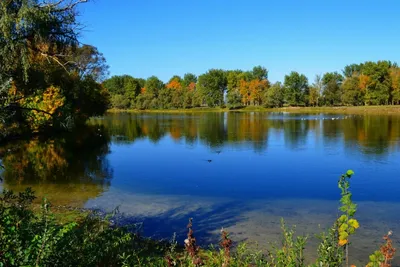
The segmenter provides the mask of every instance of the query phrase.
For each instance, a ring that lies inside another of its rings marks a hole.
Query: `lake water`
[[[4,166],[2,187],[19,190],[27,186],[32,186],[39,196],[46,196],[56,205],[63,205],[111,210],[118,206],[120,211],[132,222],[143,222],[144,235],[170,239],[175,231],[181,241],[184,237],[188,218],[194,217],[195,234],[201,243],[217,242],[219,230],[223,227],[231,231],[233,240],[259,243],[260,248],[268,247],[269,242],[280,241],[280,219],[284,218],[288,225],[296,224],[298,233],[311,235],[307,253],[313,257],[316,241],[313,235],[332,224],[338,213],[338,201],[341,193],[337,187],[338,177],[350,168],[356,173],[351,182],[354,201],[358,204],[357,216],[361,226],[353,239],[354,247],[350,250],[355,262],[361,259],[366,263],[368,254],[378,247],[384,234],[393,229],[395,243],[400,248],[400,231],[400,116],[345,115],[331,114],[305,114],[248,112],[158,114],[154,113],[137,114],[131,113],[110,114],[102,118],[93,119],[85,129],[52,139],[22,141],[8,144],[0,148],[1,161]]]

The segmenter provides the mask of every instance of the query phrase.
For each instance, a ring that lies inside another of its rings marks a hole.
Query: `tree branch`
[[[10,106],[9,104],[9,106],[1,108],[0,109],[11,110],[15,110],[17,109],[22,110],[35,111],[49,115],[53,117],[55,115],[53,114],[48,112],[40,109],[34,108],[30,108],[18,106]]]
[[[72,1],[64,7],[56,8],[62,5],[65,1],[66,0],[60,0],[60,1],[53,3],[45,3],[41,5],[38,5],[39,8],[54,8],[53,12],[64,12],[69,10],[73,10],[78,4],[86,3],[90,0],[78,0]]]

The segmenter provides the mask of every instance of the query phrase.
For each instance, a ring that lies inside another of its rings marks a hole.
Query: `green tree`
[[[66,66],[72,70],[70,71],[77,71],[82,79],[87,76],[92,77],[95,81],[100,82],[104,81],[108,77],[109,73],[109,67],[103,54],[99,52],[97,48],[91,45],[82,45],[74,50],[70,55],[69,64]]]
[[[259,66],[255,66],[252,71],[252,73],[255,79],[263,80],[267,80],[268,78],[268,71],[265,67]]]
[[[155,98],[158,96],[159,91],[163,88],[164,88],[164,83],[159,79],[155,76],[151,76],[146,80],[145,87],[145,93]]]
[[[346,105],[356,106],[363,105],[364,103],[364,95],[361,89],[360,88],[360,81],[359,76],[353,76],[346,78],[342,85],[342,89],[343,93],[342,98],[342,102]]]
[[[289,75],[285,75],[284,82],[284,92],[285,90],[284,97],[285,101],[288,105],[293,106],[305,105],[306,96],[308,93],[309,86],[308,85],[308,80],[306,76],[297,72],[293,71]]]
[[[115,94],[111,96],[111,106],[114,108],[121,109],[125,109],[129,108],[130,104],[129,100],[123,95],[119,94]]]
[[[121,76],[114,76],[108,79],[103,82],[103,86],[109,91],[112,96],[117,95],[122,96],[127,99],[129,103],[128,107],[134,106],[135,101],[141,90],[144,86],[144,79],[137,79],[131,76],[127,75],[123,75]],[[119,97],[115,98],[118,99]],[[123,102],[126,103],[126,101]]]
[[[172,106],[173,108],[173,93],[171,89],[167,88],[164,88],[159,91],[158,102],[158,104],[161,109],[170,109]]]
[[[196,84],[197,82],[197,76],[191,73],[186,73],[183,78],[182,83],[185,88],[188,88],[192,83]]]
[[[377,62],[365,62],[362,69],[362,74],[366,75],[370,78],[366,92],[365,99],[366,104],[371,105],[381,105],[390,103],[391,99],[390,93],[391,89],[391,85],[390,68],[394,65],[389,61],[379,61]]]
[[[136,98],[140,93],[142,88],[140,80],[127,76],[127,77],[124,82],[124,96],[129,100],[130,104],[130,106],[133,106],[135,102]]]
[[[343,75],[347,78],[349,78],[355,75],[359,75],[360,74],[362,69],[363,69],[363,64],[353,64],[345,66],[345,67],[343,71]]]
[[[240,93],[237,91],[229,91],[227,94],[227,105],[229,109],[235,109],[239,108],[243,106],[242,102],[242,98]]]
[[[35,0],[19,0],[15,1],[0,1],[0,72],[5,74],[14,79],[22,79],[27,82],[29,76],[28,72],[32,67],[32,61],[36,56],[40,56],[64,66],[65,62],[63,58],[73,47],[77,47],[79,43],[77,30],[80,26],[76,19],[76,7],[79,3],[88,2],[83,0],[67,1],[63,0],[55,2],[51,2]]]
[[[103,82],[103,85],[112,95],[117,94],[123,95],[125,93],[124,90],[124,81],[123,76],[112,76],[112,77],[108,79]]]
[[[242,78],[243,80],[243,71],[241,70],[233,70],[231,71],[227,71],[227,104],[229,108],[238,108],[244,105],[242,103],[242,98],[240,92],[240,82]]]
[[[75,115],[80,123],[84,123],[88,119],[93,116],[100,116],[104,114],[111,105],[109,92],[100,84],[96,82],[92,76],[86,76],[85,78],[75,85],[80,89],[77,90],[79,94],[75,96],[74,102],[76,102],[75,107],[76,105]]]
[[[323,89],[323,93],[324,101],[325,105],[333,106],[342,104],[341,103],[341,85],[343,81],[343,76],[340,74],[336,72],[333,72],[329,73],[325,73],[322,78]]]
[[[211,107],[220,106],[224,106],[224,93],[226,89],[227,84],[227,80],[225,71],[218,69],[211,69],[206,73],[200,76],[199,77],[197,86],[201,97],[203,101],[201,101]]]
[[[400,104],[400,68],[396,67],[392,67],[390,71],[391,79],[392,83],[392,87],[391,94],[392,104]]]
[[[310,105],[313,106],[319,106],[319,102],[321,95],[323,86],[322,79],[321,75],[316,75],[314,82],[310,88],[309,91],[309,96],[308,100]]]
[[[264,99],[264,105],[267,107],[282,107],[284,100],[284,88],[280,82],[276,82],[265,92]]]

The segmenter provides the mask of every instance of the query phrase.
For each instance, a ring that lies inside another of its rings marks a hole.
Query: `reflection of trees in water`
[[[283,131],[284,135],[285,144],[290,148],[292,149],[296,149],[302,146],[306,143],[306,138],[308,134],[309,128],[309,121],[304,121],[296,119],[291,119],[293,120],[287,120],[283,121],[282,126]]]
[[[26,186],[45,185],[57,184],[57,187],[52,187],[52,193],[56,194],[63,190],[68,194],[72,194],[76,193],[67,190],[75,190],[82,191],[83,187],[87,197],[94,197],[101,193],[109,186],[112,175],[112,170],[108,163],[106,156],[109,152],[109,143],[110,139],[103,127],[97,127],[91,126],[51,139],[41,139],[23,140],[0,147],[0,155],[5,169],[2,174],[5,186],[10,189],[21,189]]]
[[[249,113],[241,113],[235,112],[233,113],[228,113],[227,126],[227,130],[228,134],[227,141],[230,143],[234,143],[246,141],[252,142],[254,150],[258,152],[262,152],[267,148],[268,132],[270,126],[265,113],[257,113],[253,112]]]
[[[399,149],[398,142],[400,135],[400,117],[390,116],[356,116],[345,119],[308,119],[297,114],[290,114],[279,118],[268,119],[268,113],[256,112],[230,112],[226,113],[216,112],[204,112],[206,113],[156,114],[146,114],[132,113],[111,114],[101,119],[92,122],[104,125],[109,131],[116,143],[132,142],[140,138],[148,138],[154,142],[158,142],[163,137],[168,135],[175,140],[182,140],[190,144],[198,140],[212,148],[217,148],[226,145],[239,146],[251,144],[256,152],[261,152],[267,149],[268,139],[272,131],[282,137],[286,146],[291,149],[297,149],[303,147],[307,144],[307,139],[311,141],[322,139],[325,144],[335,144],[344,141],[346,148],[360,147],[363,154],[372,154],[381,155],[386,153],[389,148]]]
[[[356,145],[359,146],[363,154],[374,155],[383,155],[387,153],[389,149],[399,149],[400,127],[400,117],[396,116],[359,116],[351,120],[345,120],[342,125],[345,143],[352,146]]]
[[[201,141],[209,146],[213,148],[217,148],[222,146],[226,139],[226,131],[224,125],[224,113],[220,112],[216,113],[210,112],[203,115],[199,117],[198,130],[198,136]]]

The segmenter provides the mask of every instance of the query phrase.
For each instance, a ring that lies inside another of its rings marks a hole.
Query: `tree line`
[[[211,69],[198,77],[190,72],[182,77],[175,75],[166,84],[154,75],[147,79],[137,78],[127,75],[111,77],[102,83],[111,95],[111,107],[119,109],[171,109],[201,107],[227,107],[232,109],[250,106],[276,107],[289,106],[335,106],[396,105],[400,104],[400,69],[397,64],[390,61],[381,61],[373,62],[369,61],[364,63],[345,66],[342,72],[329,72],[322,75],[317,75],[311,84],[305,75],[294,71],[284,77],[284,82],[271,83],[268,79],[268,71],[265,67],[257,66],[250,71],[234,70]]]
[[[95,46],[80,43],[78,37],[82,26],[77,20],[77,6],[89,0],[65,0],[55,1],[33,0],[11,0],[9,1],[0,1],[0,140],[18,136],[28,133],[46,132],[55,130],[68,129],[85,122],[89,117],[103,114],[109,107],[109,93],[100,83],[108,76],[108,67],[104,57]]]

